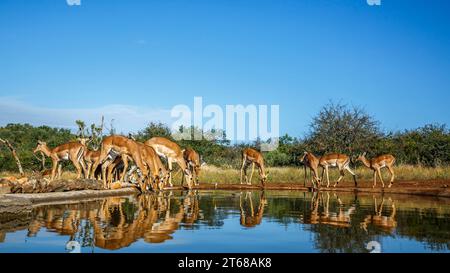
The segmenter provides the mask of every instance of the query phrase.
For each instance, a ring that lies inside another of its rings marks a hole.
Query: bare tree
[[[24,172],[19,158],[16,152],[16,150],[11,144],[8,140],[0,138],[0,143],[4,144],[11,152],[15,160],[19,170],[20,175],[24,176]]]

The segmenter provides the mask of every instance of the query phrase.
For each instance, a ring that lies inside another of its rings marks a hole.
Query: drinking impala
[[[94,165],[94,170],[100,164],[104,164],[109,158],[111,153],[113,153],[121,156],[124,155],[128,156],[135,162],[136,166],[141,170],[142,176],[139,182],[141,190],[145,190],[144,184],[145,180],[148,176],[148,170],[147,166],[143,163],[137,142],[129,138],[123,136],[113,135],[114,136],[109,136],[103,139],[101,146],[101,153],[99,158]],[[102,165],[102,176],[105,188],[109,187],[108,186],[106,178],[106,169],[108,164]],[[120,180],[122,183],[126,174],[126,166],[123,171]]]
[[[155,137],[148,140],[143,144],[145,144],[152,147],[156,152],[160,156],[167,159],[168,164],[169,178],[169,184],[171,187],[173,186],[172,181],[172,165],[174,162],[178,164],[182,171],[185,177],[188,182],[189,189],[192,189],[193,183],[192,175],[184,159],[182,150],[176,143],[165,138],[161,137]]]
[[[243,184],[243,176],[245,173],[245,183],[246,183],[251,186],[251,182],[255,168],[255,166],[257,166],[259,171],[262,186],[264,187],[267,179],[267,175],[265,171],[264,160],[264,159],[261,153],[253,149],[249,148],[243,150],[242,157],[241,179],[240,180],[241,184]],[[250,180],[248,180],[247,174],[247,170],[250,165],[252,165],[252,171],[250,176]]]
[[[309,168],[313,175],[311,183],[312,181],[313,188],[317,188],[320,187],[321,180],[318,175],[319,159],[316,157],[311,153],[305,151],[303,155],[300,159],[300,162],[306,167]],[[306,179],[306,168],[305,169],[305,181]]]
[[[186,148],[188,149],[183,150],[183,156],[189,169],[192,173],[195,184],[195,185],[199,185],[199,176],[201,169],[201,160],[199,154],[194,150],[190,148]]]

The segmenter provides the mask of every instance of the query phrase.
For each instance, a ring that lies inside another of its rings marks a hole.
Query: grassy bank
[[[395,168],[396,176],[396,180],[450,180],[450,166],[437,167],[435,168],[406,165],[402,165]],[[235,184],[240,182],[240,170],[236,169],[212,166],[211,165],[202,167],[202,172],[200,176],[200,182],[205,183]],[[274,167],[269,169],[268,182],[285,183],[303,183],[305,177],[303,167]],[[356,170],[358,180],[368,181],[372,181],[373,177],[373,172],[366,168],[359,166]],[[339,173],[337,169],[331,169],[330,174],[331,184],[338,179]],[[72,172],[63,172],[62,179],[72,179],[76,178],[76,174]],[[14,176],[19,177],[17,173],[0,171],[0,177]],[[177,183],[181,180],[181,173],[177,171],[174,177],[174,182]],[[385,182],[388,182],[390,177],[387,170],[383,170],[383,175]],[[353,177],[347,172],[343,182],[351,182]],[[253,181],[255,184],[259,178],[257,170],[255,170]],[[31,173],[26,173],[26,175],[31,175]],[[309,169],[307,172],[309,178]],[[250,175],[251,169],[248,170]]]
[[[395,167],[396,176],[396,180],[450,180],[450,166],[432,168],[417,166],[403,165]],[[209,183],[229,183],[231,184],[240,182],[240,171],[235,169],[215,167],[216,166],[206,166],[202,168],[201,181]],[[287,183],[303,183],[305,175],[304,172],[303,167],[275,167],[273,168],[268,168],[269,171],[268,182]],[[369,169],[361,167],[357,167],[356,170],[358,180],[368,181],[372,181],[374,172]],[[331,184],[339,178],[339,171],[336,169],[330,169],[330,178]],[[389,181],[390,175],[386,169],[382,171],[385,182]],[[343,182],[352,181],[352,176],[347,172]],[[257,182],[259,175],[256,169],[255,172],[253,182]],[[308,176],[309,178],[309,170],[307,170]],[[251,171],[249,168],[249,175]]]

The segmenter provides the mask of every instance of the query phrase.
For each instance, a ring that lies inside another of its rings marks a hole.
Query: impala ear
[[[364,157],[366,156],[367,152],[365,152],[361,155]]]
[[[38,140],[38,144],[41,145],[46,145],[46,143],[40,140]]]

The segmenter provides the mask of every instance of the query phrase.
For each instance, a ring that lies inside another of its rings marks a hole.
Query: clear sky
[[[280,132],[302,137],[311,119],[322,106],[332,100],[363,107],[380,121],[384,130],[399,130],[418,127],[428,123],[449,123],[450,119],[450,0],[381,0],[381,6],[369,6],[365,0],[246,0],[242,1],[180,0],[137,1],[123,0],[81,0],[81,6],[69,6],[65,0],[0,0],[0,126],[13,122],[29,122],[36,125],[73,126],[76,118],[97,122],[103,112],[108,119],[114,119],[117,130],[125,132],[141,128],[150,120],[167,121],[170,109],[177,104],[192,105],[194,96],[202,96],[205,104],[280,104]]]

